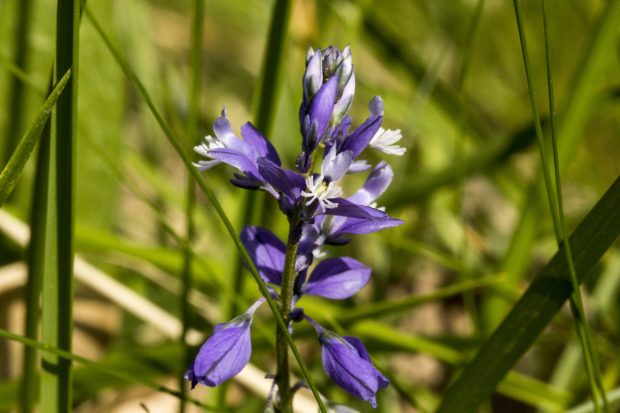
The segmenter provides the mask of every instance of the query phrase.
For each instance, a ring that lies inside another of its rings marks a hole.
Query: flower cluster
[[[304,313],[298,303],[303,295],[313,295],[336,300],[352,297],[370,281],[371,269],[355,259],[348,257],[327,257],[324,247],[346,244],[352,234],[366,234],[399,225],[403,222],[391,217],[374,202],[390,185],[394,172],[384,160],[374,166],[358,157],[369,147],[389,155],[402,155],[406,149],[395,145],[402,137],[400,131],[382,129],[383,102],[378,96],[369,101],[369,117],[354,129],[349,112],[355,89],[355,79],[349,46],[341,50],[331,46],[323,50],[309,50],[306,59],[306,68],[303,78],[303,99],[300,109],[301,152],[296,162],[296,170],[285,168],[272,144],[249,122],[241,127],[242,140],[233,131],[224,109],[212,128],[216,137],[209,136],[194,150],[205,159],[194,164],[202,171],[222,162],[237,169],[231,182],[238,187],[263,190],[273,195],[291,225],[286,244],[265,227],[249,226],[242,230],[241,239],[262,279],[274,286],[282,286],[287,252],[295,250],[292,299],[288,306],[293,310],[285,320],[289,323],[305,320],[311,323],[317,332],[322,349],[323,367],[328,376],[343,389],[375,406],[375,395],[378,390],[388,385],[388,381],[373,365],[361,341],[353,337],[342,337],[325,329]],[[194,387],[198,383],[215,386],[239,373],[248,361],[251,353],[250,328],[253,314],[265,299],[261,298],[243,314],[229,322],[216,326],[212,335],[204,344],[186,375]],[[346,175],[370,171],[362,187],[345,199],[341,183]],[[273,289],[274,296],[281,300],[282,294]]]

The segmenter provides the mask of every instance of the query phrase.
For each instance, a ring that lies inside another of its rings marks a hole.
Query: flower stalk
[[[295,269],[295,263],[299,248],[299,239],[295,235],[296,229],[299,225],[299,219],[296,215],[290,221],[289,235],[285,259],[280,298],[281,304],[280,311],[287,327],[291,321],[289,316],[292,309],[293,290],[297,273]],[[277,327],[276,336],[277,384],[278,384],[279,403],[276,403],[277,407],[279,413],[292,413],[292,395],[290,381],[289,353],[287,340],[285,332],[281,331],[281,328]]]

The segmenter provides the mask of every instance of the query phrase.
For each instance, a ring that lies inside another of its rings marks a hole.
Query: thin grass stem
[[[188,94],[189,100],[188,104],[187,133],[187,147],[190,151],[197,140],[197,134],[202,83],[202,40],[204,25],[204,17],[205,11],[204,0],[194,0],[192,10],[191,44],[190,55],[190,80],[188,84]],[[182,288],[180,296],[180,301],[182,325],[181,343],[183,348],[182,353],[182,366],[188,366],[191,361],[192,354],[187,342],[187,335],[192,323],[191,307],[189,301],[189,294],[192,288],[192,270],[193,254],[190,246],[194,237],[195,227],[193,216],[195,205],[195,184],[188,172],[186,178],[185,213],[185,240],[187,246],[183,248],[183,260],[181,277],[182,281]],[[186,381],[181,374],[179,380],[179,387],[181,392],[184,396],[187,390]],[[181,400],[179,408],[180,413],[185,413],[185,402]]]
[[[566,231],[564,216],[563,198],[562,193],[559,155],[556,128],[556,119],[553,82],[553,73],[551,65],[547,12],[547,4],[545,0],[541,0],[543,24],[548,95],[550,126],[556,193],[558,209],[557,211],[560,237],[557,241],[559,248],[564,247],[571,283],[574,291],[572,299],[574,308],[575,320],[579,332],[586,363],[592,364],[586,367],[593,376],[589,375],[590,384],[593,402],[596,410],[598,406],[596,389],[600,395],[603,405],[603,410],[608,413],[609,408],[602,381],[596,352],[593,348],[590,328],[586,316],[569,241]]]
[[[567,261],[573,292],[570,299],[573,314],[582,348],[591,391],[597,412],[600,411],[597,402],[597,387],[600,382],[600,374],[594,360],[590,334],[585,317],[579,286],[569,245],[563,241],[568,237],[564,234],[563,215],[563,209],[561,209],[561,194],[559,168],[557,153],[557,140],[553,139],[554,143],[553,159],[555,174],[555,182],[551,182],[551,175],[547,163],[543,132],[536,102],[536,96],[532,78],[527,45],[519,0],[513,0],[521,47],[523,61],[525,69],[531,108],[533,115],[538,146],[547,197],[552,218],[554,230],[558,247],[564,250]],[[546,11],[543,21],[545,40],[545,44],[547,67],[547,81],[549,89],[550,115],[553,120],[554,112],[551,71],[550,67],[546,15]],[[552,135],[555,136],[555,126],[552,126]],[[555,183],[556,189],[552,188]]]

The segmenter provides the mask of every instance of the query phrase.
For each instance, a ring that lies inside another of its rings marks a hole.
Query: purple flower
[[[210,387],[214,387],[238,374],[249,361],[251,353],[251,346],[250,329],[254,312],[266,300],[262,297],[252,305],[246,312],[227,323],[218,324],[215,328],[213,333],[201,347],[194,361],[185,374],[185,379],[190,380],[192,389],[199,383]]]
[[[237,137],[232,130],[230,123],[226,117],[226,110],[223,109],[221,115],[214,124],[213,129],[215,133],[215,138],[209,135],[200,145],[193,147],[196,152],[209,160],[199,160],[195,166],[204,171],[220,163],[225,163],[239,170],[242,174],[236,174],[236,178],[231,181],[236,185],[244,188],[255,189],[262,188],[274,192],[259,172],[258,159],[264,158],[275,164],[280,166],[280,158],[271,143],[249,122],[242,126],[241,131],[244,140]]]
[[[372,406],[376,408],[376,392],[380,389],[385,388],[389,383],[388,379],[379,372],[374,366],[367,351],[360,340],[354,337],[342,337],[334,333],[321,328],[319,332],[319,340],[322,345],[322,364],[327,375],[339,386],[351,394],[363,400],[369,401]]]

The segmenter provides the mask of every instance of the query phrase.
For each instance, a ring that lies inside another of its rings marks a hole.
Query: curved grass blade
[[[183,397],[180,392],[146,379],[141,376],[136,376],[124,373],[122,369],[105,367],[94,361],[74,354],[68,351],[15,334],[0,328],[0,337],[21,343],[25,345],[53,355],[70,362],[76,362],[90,368],[131,383],[137,383],[156,391],[169,394],[173,396],[184,400],[204,409],[212,411],[216,411],[214,408],[195,399],[187,397]]]
[[[472,412],[483,402],[488,399],[499,382],[529,348],[570,296],[573,291],[568,275],[568,268],[564,252],[561,248],[542,270],[491,337],[485,341],[472,361],[449,388],[445,394],[437,413],[449,413]],[[578,281],[582,282],[608,248],[612,245],[620,233],[620,185],[620,178],[617,179],[584,219],[569,238],[569,242],[574,246],[574,262]]]
[[[22,138],[12,156],[0,175],[0,208],[2,206],[16,185],[27,162],[36,145],[39,141],[43,130],[49,118],[51,111],[61,95],[71,76],[71,68],[60,79],[44,103],[37,116]]]
[[[164,120],[161,114],[157,109],[144,86],[128,63],[112,44],[93,15],[87,7],[85,11],[87,16],[123,71],[133,83],[149,108],[167,138],[202,191],[212,204],[225,226],[236,247],[239,251],[243,260],[247,262],[251,274],[255,280],[261,293],[265,298],[279,327],[284,334],[305,379],[313,394],[322,413],[326,413],[326,409],[298,349],[293,340],[275,302],[272,298],[265,283],[262,279],[244,247],[236,230],[210,187],[195,167],[187,154],[184,150],[180,141],[173,133]]]
[[[544,39],[546,60],[550,122],[553,147],[553,159],[555,180],[552,184],[551,175],[546,158],[546,153],[541,122],[537,107],[526,38],[519,0],[513,0],[522,53],[530,100],[530,104],[533,116],[542,171],[557,244],[559,248],[563,246],[573,291],[569,301],[582,349],[592,397],[598,413],[597,391],[603,396],[603,405],[606,412],[608,411],[596,355],[592,347],[591,333],[585,317],[585,313],[571,251],[570,243],[567,238],[565,231],[559,162],[555,123],[555,112],[552,82],[552,75],[549,56],[550,57],[545,2],[542,0]]]

